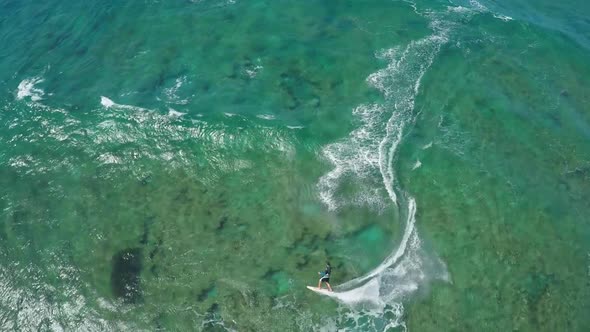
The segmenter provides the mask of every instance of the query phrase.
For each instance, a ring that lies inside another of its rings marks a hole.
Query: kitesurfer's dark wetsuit
[[[330,275],[331,271],[331,266],[327,264],[326,269],[323,273],[322,271],[321,279],[319,279],[323,282],[329,282]]]

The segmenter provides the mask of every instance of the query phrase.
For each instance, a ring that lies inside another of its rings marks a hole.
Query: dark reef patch
[[[175,195],[174,201],[179,203],[182,204],[187,204],[193,201],[190,195],[191,193],[190,189],[187,187],[182,187],[184,188],[180,189],[176,196]]]
[[[216,231],[219,232],[221,232],[225,227],[228,221],[228,217],[227,216],[223,216],[219,221],[216,227]]]
[[[141,300],[140,278],[143,265],[143,254],[140,248],[129,248],[118,252],[113,256],[112,261],[111,286],[113,293],[116,297],[121,298],[128,303],[136,303]]]
[[[153,224],[153,220],[156,218],[154,216],[150,216],[144,220],[143,227],[143,232],[141,240],[140,239],[140,244],[145,245],[148,243],[149,236],[149,232],[151,224]]]
[[[540,272],[532,272],[524,282],[524,289],[523,289],[529,308],[531,324],[539,325],[539,312],[538,308],[541,301],[549,292],[552,285],[554,285],[557,281],[554,275]]]
[[[268,270],[267,270],[265,274],[263,275],[263,279],[266,280],[271,280],[276,274],[280,272],[280,270],[272,268]]]
[[[160,252],[160,247],[162,246],[163,242],[161,235],[160,235],[157,243],[151,251],[150,250],[149,257],[152,261],[156,255]]]
[[[149,185],[152,179],[152,176],[150,175],[146,175],[148,176],[144,176],[140,181],[140,184],[144,186],[148,185],[148,183]]]
[[[307,267],[310,261],[310,260],[309,256],[305,255],[301,255],[296,257],[296,265],[297,269],[302,270]]]
[[[211,286],[205,289],[201,290],[197,296],[197,301],[202,302],[206,301],[207,299],[212,298],[216,296],[216,290],[215,285],[211,285]]]

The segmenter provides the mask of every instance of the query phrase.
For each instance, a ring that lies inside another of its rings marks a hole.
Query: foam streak
[[[433,22],[432,26],[435,31],[433,35],[410,43],[404,49],[394,48],[380,52],[377,56],[388,61],[388,66],[372,74],[367,79],[368,83],[381,91],[385,97],[385,103],[381,105],[360,105],[354,112],[361,120],[362,126],[351,133],[345,140],[326,146],[322,154],[334,165],[334,169],[321,178],[318,184],[320,198],[330,210],[336,210],[340,207],[352,203],[369,203],[369,205],[384,206],[394,204],[406,216],[403,235],[398,246],[381,264],[365,275],[347,282],[336,287],[336,292],[326,294],[353,309],[362,308],[363,313],[380,320],[385,311],[393,312],[396,319],[388,323],[388,327],[403,325],[401,318],[404,309],[400,302],[401,298],[417,290],[421,284],[434,277],[446,278],[446,268],[437,258],[428,256],[420,247],[420,241],[415,226],[416,200],[396,185],[394,167],[397,149],[403,137],[404,129],[414,121],[414,100],[420,89],[420,84],[425,73],[432,64],[442,45],[447,42],[446,31],[439,22]],[[355,181],[364,200],[352,200],[339,196],[339,188],[342,180]],[[380,186],[386,195],[378,195],[366,188],[376,188],[375,171],[379,172],[381,180]],[[435,270],[438,275],[430,276],[425,272],[425,265],[438,266]]]

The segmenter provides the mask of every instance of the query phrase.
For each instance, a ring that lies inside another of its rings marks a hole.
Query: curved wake
[[[415,4],[411,4],[417,14],[431,19],[432,35],[410,43],[404,48],[397,47],[379,52],[376,56],[389,62],[386,67],[370,75],[366,81],[384,94],[385,102],[381,105],[361,105],[354,110],[354,114],[359,117],[362,125],[342,141],[326,146],[322,154],[334,165],[333,169],[322,177],[318,184],[321,199],[331,211],[349,204],[360,205],[368,204],[379,209],[393,203],[405,221],[404,232],[398,247],[376,268],[364,275],[336,287],[336,291],[327,295],[337,300],[352,310],[348,315],[357,324],[356,328],[383,330],[397,326],[405,327],[402,317],[403,313],[402,299],[434,279],[450,280],[445,264],[436,255],[426,253],[421,247],[421,242],[415,227],[416,202],[414,198],[396,185],[394,167],[397,149],[405,130],[415,119],[414,104],[423,77],[434,61],[442,46],[448,42],[450,31],[457,17],[482,12],[477,9],[456,11],[456,7],[449,7],[444,13],[418,12]],[[352,197],[342,197],[339,191],[343,181],[352,181],[361,189]],[[388,312],[393,314],[394,320],[384,318]]]

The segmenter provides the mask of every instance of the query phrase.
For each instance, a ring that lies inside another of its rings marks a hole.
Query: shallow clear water
[[[338,1],[149,1],[77,3],[0,0],[0,196],[0,330],[137,330],[270,331],[509,330],[582,331],[590,329],[590,225],[588,221],[590,181],[590,9],[586,1]],[[305,290],[304,285],[314,285],[326,259],[334,266],[331,282],[337,291],[330,298]]]

